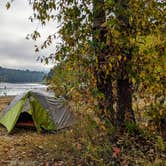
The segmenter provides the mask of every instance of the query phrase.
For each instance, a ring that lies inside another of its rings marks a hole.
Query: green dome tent
[[[16,96],[14,99],[6,109],[1,112],[0,117],[0,124],[1,124],[6,127],[9,133],[13,130],[16,125],[27,126],[32,126],[36,127],[37,131],[47,130],[48,131],[58,130],[69,126],[73,124],[74,119],[73,115],[70,111],[70,108],[65,99],[61,98],[55,99],[54,96],[49,94],[45,92],[33,91],[29,91],[29,92]]]

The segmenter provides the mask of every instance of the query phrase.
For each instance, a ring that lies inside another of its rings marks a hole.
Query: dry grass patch
[[[4,97],[0,97],[0,111],[1,111],[11,102],[14,97],[15,96],[2,96]]]

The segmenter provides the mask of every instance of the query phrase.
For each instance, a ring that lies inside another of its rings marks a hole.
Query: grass
[[[95,166],[127,166],[131,165],[136,166],[162,166],[166,165],[166,143],[161,137],[153,135],[147,131],[139,129],[137,133],[132,132],[132,128],[129,133],[127,132],[122,135],[112,128],[108,131],[102,124],[102,123],[94,119],[93,113],[89,114],[85,113],[77,113],[78,123],[71,128],[59,131],[55,134],[47,133],[38,133],[34,130],[26,129],[20,129],[16,128],[12,134],[7,134],[6,129],[0,126],[0,165],[5,166],[13,165],[26,166],[86,166],[94,165]],[[12,99],[10,98],[1,98],[0,102],[4,106]]]
[[[4,97],[0,97],[0,111],[4,109],[10,102],[14,97],[15,96],[2,96]]]

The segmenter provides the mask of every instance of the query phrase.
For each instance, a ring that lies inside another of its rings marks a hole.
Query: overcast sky
[[[34,42],[31,40],[26,40],[25,38],[27,34],[32,32],[32,31],[38,27],[38,30],[42,31],[43,36],[47,36],[49,33],[51,34],[56,31],[56,24],[51,24],[46,27],[42,28],[41,26],[38,26],[38,23],[31,23],[28,19],[32,14],[32,10],[30,6],[28,4],[27,0],[15,0],[12,4],[10,9],[6,10],[4,2],[7,2],[4,0],[0,0],[0,66],[9,68],[24,69],[36,70],[43,71],[48,71],[50,67],[54,66],[52,64],[48,65],[41,64],[41,63],[36,61],[37,57],[34,52]],[[47,51],[41,52],[41,55],[45,55],[51,50],[45,50]]]

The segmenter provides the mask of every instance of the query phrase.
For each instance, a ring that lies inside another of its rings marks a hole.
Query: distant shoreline
[[[24,83],[10,83],[4,82],[2,83],[1,81],[0,86],[0,96],[13,96],[18,95],[27,91],[31,90],[35,90],[46,91],[48,87],[47,85],[39,83],[26,83],[28,82]]]
[[[0,66],[0,82],[18,83],[24,83],[29,82],[27,83],[40,82],[44,82],[45,79],[47,75],[46,73],[37,71],[24,70],[20,70],[14,69],[4,68]]]
[[[3,82],[0,81],[0,83],[4,83],[15,84],[37,84],[46,85],[46,83],[44,82],[5,82],[1,81]]]

